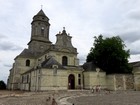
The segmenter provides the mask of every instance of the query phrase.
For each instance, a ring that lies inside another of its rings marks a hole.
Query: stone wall
[[[81,75],[80,79],[81,81],[81,85],[80,87],[84,86],[83,85],[82,83],[84,82],[82,81],[83,79],[82,75],[81,70],[71,70],[73,69],[62,70],[58,69],[56,74],[54,74],[53,69],[40,69],[40,71],[38,70],[32,71],[31,74],[31,85],[30,90],[33,91],[38,91],[53,90],[64,90],[68,89],[68,85],[69,85],[68,79],[70,74],[74,75],[75,79],[75,88],[76,90],[79,86],[78,82],[79,78],[78,76],[79,74]],[[25,86],[25,84],[23,84],[23,89]]]
[[[134,83],[135,90],[140,90],[140,67],[134,67],[133,70],[134,77],[135,85]]]
[[[134,88],[134,76],[132,75],[125,75],[125,79],[126,83],[125,81],[126,85],[126,90],[133,90]]]
[[[58,89],[56,90],[63,89],[67,89],[68,84],[67,73],[65,70],[58,70],[56,75],[55,73],[54,75],[53,70],[54,69],[47,69],[49,70],[45,69],[42,69],[42,72],[40,82],[40,90],[43,90],[41,91],[46,90],[53,90]]]
[[[107,88],[109,88],[111,90],[134,90],[134,79],[133,75],[129,74],[114,74],[112,75],[107,75]]]
[[[82,70],[78,70],[73,68],[66,69],[68,70],[57,70],[56,74],[54,74],[54,69],[40,69],[33,71],[30,73],[24,74],[25,77],[29,74],[29,78],[28,80],[31,80],[30,84],[26,81],[27,79],[25,78],[25,82],[24,80],[22,86],[21,84],[21,89],[24,90],[38,91],[51,90],[64,90],[69,89],[69,77],[71,74],[73,75],[75,79],[74,78],[75,83],[74,81],[75,88],[73,89],[79,89],[79,87],[81,88],[90,89],[94,86],[100,85],[103,88],[107,88],[111,90],[134,90],[134,76],[131,74],[116,74],[106,75],[106,73],[105,72],[101,72],[97,73],[96,71],[90,71],[82,72]],[[135,84],[138,91],[138,86],[139,75],[136,76],[136,73],[135,76]],[[80,81],[80,86],[79,83],[79,78],[81,82]],[[137,82],[137,86],[136,84]]]
[[[84,88],[86,89],[90,89],[95,86],[100,85],[103,87],[105,87],[106,83],[106,73],[105,72],[101,72],[97,73],[96,71],[86,71],[88,72],[84,72]]]

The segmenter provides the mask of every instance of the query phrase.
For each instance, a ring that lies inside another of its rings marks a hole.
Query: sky
[[[140,0],[0,0],[0,80],[4,80],[6,82],[9,74],[9,70],[11,69],[14,62],[14,58],[21,53],[23,49],[28,47],[27,44],[30,40],[31,32],[31,24],[33,16],[37,14],[40,10],[42,5],[42,9],[50,20],[50,40],[54,44],[56,41],[56,36],[55,36],[58,32],[63,30],[63,27],[65,27],[67,32],[72,36],[72,42],[73,46],[77,48],[78,53],[78,57],[80,61],[80,65],[84,63],[87,55],[94,42],[94,36],[97,36],[101,34],[105,37],[120,36],[124,42],[127,47],[126,49],[130,49],[130,55],[129,62],[140,61],[140,4]]]

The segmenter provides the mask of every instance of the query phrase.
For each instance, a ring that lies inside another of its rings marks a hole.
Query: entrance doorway
[[[68,78],[68,88],[71,89],[75,89],[75,76],[72,74],[70,74]]]

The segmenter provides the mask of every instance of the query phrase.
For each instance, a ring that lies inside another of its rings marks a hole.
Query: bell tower
[[[28,42],[29,48],[30,50],[34,52],[43,52],[49,48],[51,44],[50,40],[49,39],[49,30],[50,26],[49,19],[45,14],[42,9],[33,17],[33,20],[31,24],[31,39],[29,43]]]

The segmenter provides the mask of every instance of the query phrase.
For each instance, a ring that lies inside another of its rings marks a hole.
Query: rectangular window
[[[81,76],[81,74],[78,74],[79,79]]]
[[[38,71],[39,75],[41,72],[40,68]]]
[[[22,84],[24,80],[24,76],[22,76]]]
[[[81,79],[78,79],[78,85],[81,85]]]
[[[29,75],[27,75],[27,83],[29,83]]]

